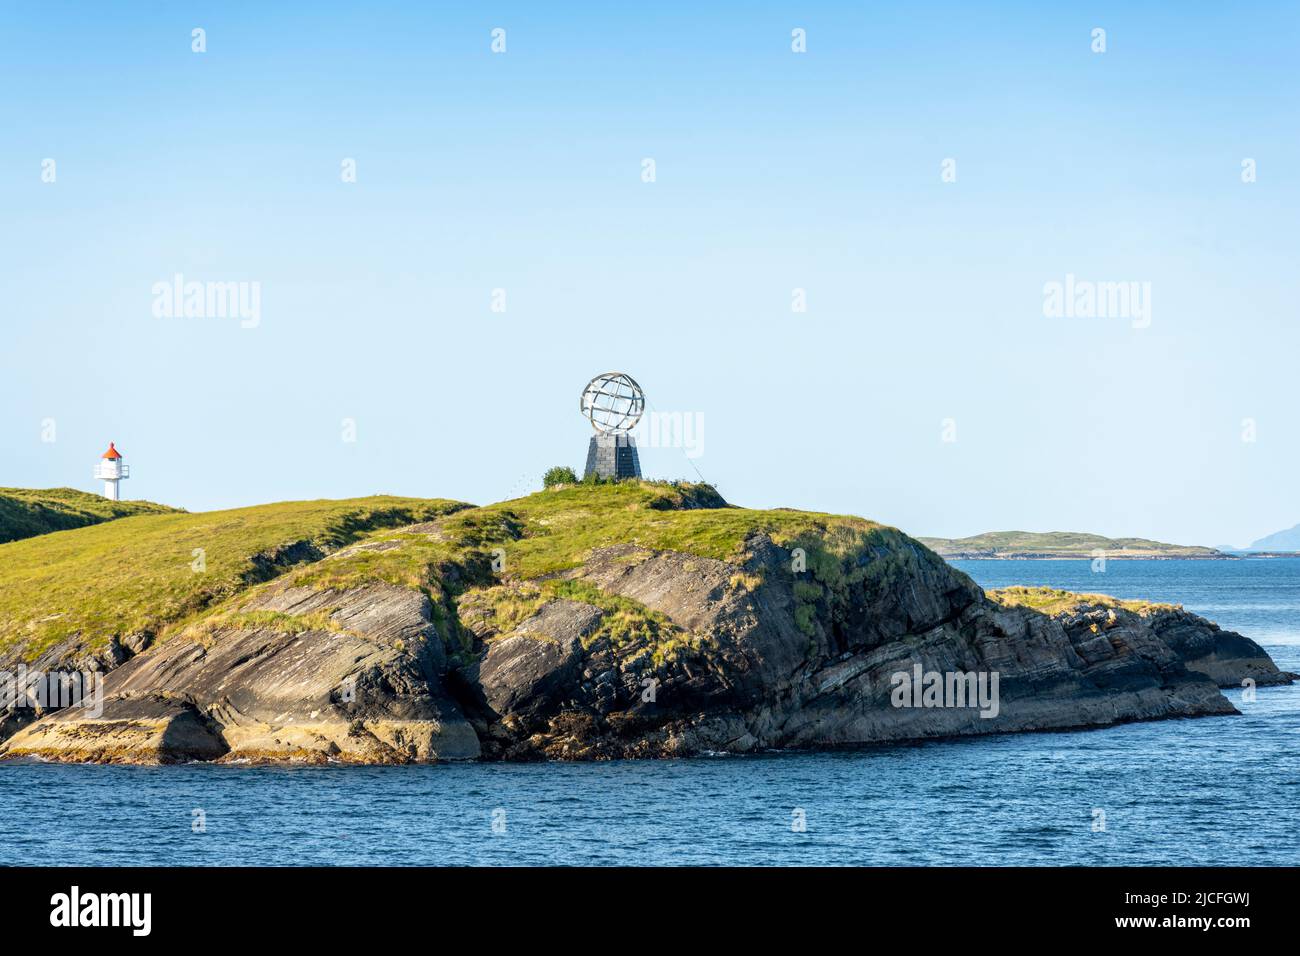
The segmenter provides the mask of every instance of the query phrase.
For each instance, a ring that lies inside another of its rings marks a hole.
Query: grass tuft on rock
[[[986,591],[989,598],[1006,607],[1027,607],[1050,616],[1070,612],[1085,606],[1099,606],[1109,608],[1119,608],[1142,614],[1160,610],[1168,610],[1179,607],[1171,604],[1139,600],[1125,600],[1099,594],[1073,592],[1047,587],[1017,586]]]

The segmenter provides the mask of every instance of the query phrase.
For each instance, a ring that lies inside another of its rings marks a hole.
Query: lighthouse
[[[108,499],[114,501],[120,500],[119,487],[120,480],[129,478],[129,467],[123,463],[122,456],[115,447],[114,443],[110,442],[109,448],[103,455],[94,473],[94,477],[104,481],[104,496]]]

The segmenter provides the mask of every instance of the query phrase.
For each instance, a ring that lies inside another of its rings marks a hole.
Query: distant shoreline
[[[1158,553],[1146,554],[1106,554],[1105,559],[1109,561],[1142,560],[1181,561],[1210,561],[1300,558],[1300,552],[1261,552],[1257,553],[1220,553],[1212,555],[1175,555]],[[1088,561],[1093,559],[1092,555],[1079,553],[1003,554],[984,552],[963,552],[947,553],[938,551],[941,557],[950,560],[1031,561],[1066,560]]]
[[[961,538],[918,537],[922,543],[944,558],[967,560],[1088,560],[1102,558],[1109,560],[1234,560],[1252,558],[1298,557],[1300,552],[1279,550],[1254,550],[1174,544],[1138,537],[1109,538],[1101,535],[1078,532],[1046,532],[998,531]]]

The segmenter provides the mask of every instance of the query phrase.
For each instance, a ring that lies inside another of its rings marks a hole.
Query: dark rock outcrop
[[[1246,679],[1260,686],[1292,683],[1293,675],[1280,671],[1265,651],[1254,641],[1238,633],[1221,629],[1218,625],[1178,608],[1160,608],[1147,614],[1147,622],[1155,634],[1172,649],[1190,670],[1204,674],[1221,687],[1240,687]]]
[[[42,719],[9,741],[4,751],[7,756],[38,756],[47,759],[75,762],[126,763],[173,763],[194,760],[215,760],[226,754],[227,747],[199,710],[188,700],[153,693],[140,695],[122,695],[106,700],[101,714],[91,719],[82,708],[64,709]]]
[[[1102,636],[1026,608],[1005,608],[989,600],[978,587],[923,548],[861,556],[862,586],[823,601],[806,632],[797,623],[799,577],[790,571],[790,554],[763,538],[755,538],[743,573],[764,582],[749,591],[732,564],[673,552],[643,552],[629,546],[597,550],[573,577],[662,613],[684,633],[705,636],[660,660],[612,647],[598,636],[586,650],[580,669],[567,652],[562,674],[549,664],[559,658],[554,645],[520,638],[556,610],[548,603],[509,639],[511,667],[495,669],[492,699],[500,727],[512,732],[501,754],[555,757],[608,757],[841,746],[967,734],[1095,726],[1124,721],[1235,712],[1211,680],[1193,670],[1137,615]],[[919,665],[922,674],[998,675],[996,714],[973,706],[895,706],[891,694],[898,674],[912,676]],[[548,705],[539,711],[534,673],[549,669]],[[552,713],[542,729],[536,718]]]
[[[133,658],[105,676],[103,715],[89,716],[87,707],[67,709],[22,729],[2,747],[6,755],[38,754],[52,759],[157,762],[173,759],[283,760],[396,763],[479,756],[478,739],[440,682],[447,666],[443,641],[433,624],[431,601],[418,591],[384,584],[351,591],[316,591],[303,588],[272,589],[243,607],[246,623],[217,623],[211,630],[185,634]],[[146,725],[137,714],[143,700],[169,702],[154,705]],[[213,744],[194,743],[200,735],[191,727],[197,719],[207,729]],[[184,741],[184,747],[168,748],[172,740]]]

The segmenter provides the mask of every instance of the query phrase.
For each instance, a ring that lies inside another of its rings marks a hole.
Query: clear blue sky
[[[394,493],[491,501],[532,490],[550,464],[581,466],[589,430],[576,405],[590,375],[621,368],[641,380],[655,409],[703,415],[704,453],[694,464],[735,503],[859,513],[919,534],[963,535],[992,529],[1083,530],[1205,544],[1243,543],[1297,521],[1300,192],[1300,17],[1294,4],[1165,4],[793,4],[628,4],[542,13],[536,4],[4,4],[0,9],[0,275],[4,345],[0,360],[0,485],[97,487],[89,472],[111,438],[134,469],[124,493],[199,510],[284,499]],[[1043,316],[1043,284],[1066,277],[1152,283],[1152,323]],[[262,322],[154,317],[151,287],[179,272],[189,280],[260,282]],[[645,449],[648,476],[694,477],[681,449]],[[807,30],[808,53],[790,52],[792,28]],[[807,289],[808,312],[791,313],[791,289]],[[191,53],[191,28],[207,30],[207,53]],[[1107,29],[1107,53],[1090,51],[1092,28]],[[490,52],[492,28],[506,29],[507,53]],[[1242,159],[1257,160],[1258,182],[1241,183]],[[340,163],[355,157],[358,182],[340,182]],[[506,289],[507,312],[490,311],[491,289]],[[941,183],[940,163],[957,160],[957,182]],[[357,441],[341,441],[341,419],[356,420]],[[56,182],[40,181],[44,158],[56,159]],[[1242,442],[1242,419],[1256,420],[1257,441]],[[640,178],[645,157],[656,160],[657,182]],[[956,420],[956,442],[940,440],[946,418]],[[56,421],[56,441],[42,442],[43,420]]]

